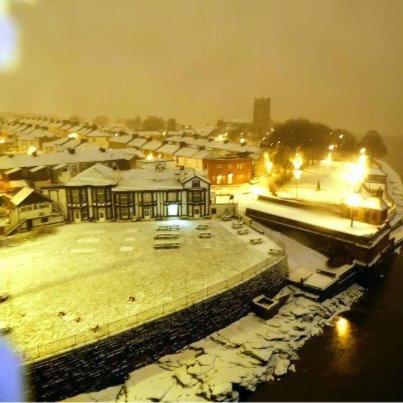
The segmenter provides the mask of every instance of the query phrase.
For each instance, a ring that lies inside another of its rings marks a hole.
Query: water
[[[385,277],[370,288],[363,298],[332,328],[327,328],[322,336],[313,338],[299,351],[300,359],[296,362],[297,372],[288,374],[284,379],[276,383],[262,384],[256,392],[244,398],[250,401],[377,401],[403,401],[403,254],[397,256],[388,269]],[[389,151],[388,162],[403,176],[403,161],[399,153],[403,148],[403,139],[391,138],[387,140]]]

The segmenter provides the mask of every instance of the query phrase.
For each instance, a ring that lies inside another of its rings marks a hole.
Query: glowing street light
[[[75,132],[68,134],[68,135],[67,137],[71,139],[78,139],[79,137],[80,136],[76,133]]]
[[[296,181],[296,199],[298,199],[298,182],[300,179],[302,175],[302,170],[299,168],[301,168],[303,164],[303,160],[301,154],[298,152],[297,152],[294,157],[291,161],[293,165],[294,171],[293,169],[293,174]]]
[[[303,164],[303,160],[301,154],[298,152],[297,152],[294,157],[291,161],[293,165],[295,171],[296,170],[300,170]]]
[[[150,161],[154,160],[154,158],[151,152],[149,152],[146,157],[147,162],[148,161]]]
[[[268,175],[271,173],[273,166],[272,160],[271,162],[268,152],[264,152],[263,156],[264,158],[264,163],[266,171]]]

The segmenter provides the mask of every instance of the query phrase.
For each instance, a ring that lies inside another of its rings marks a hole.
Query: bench
[[[154,244],[154,249],[175,249],[180,247],[180,243],[178,242],[160,242]]]
[[[277,256],[281,256],[283,254],[282,250],[278,249],[270,249],[269,252],[269,254]]]
[[[237,232],[238,235],[244,235],[249,234],[249,230],[248,228],[244,228],[242,229],[238,229]]]
[[[263,239],[261,238],[251,238],[249,242],[253,245],[261,244],[263,243]]]
[[[224,221],[230,221],[232,220],[232,216],[228,215],[225,215],[221,217],[221,220]]]
[[[233,229],[238,229],[243,227],[243,224],[241,223],[233,223],[232,226]]]
[[[156,240],[169,239],[175,239],[179,238],[179,234],[177,233],[160,233],[154,236],[155,241]]]
[[[157,231],[178,231],[179,229],[179,225],[168,225],[166,226],[159,226],[157,227]]]
[[[200,224],[195,228],[198,230],[207,230],[209,228],[208,224]]]
[[[213,235],[209,232],[203,232],[199,234],[199,238],[204,239],[211,238],[212,236]]]

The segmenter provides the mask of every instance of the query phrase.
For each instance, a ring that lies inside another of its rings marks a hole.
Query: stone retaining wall
[[[287,257],[285,257],[251,279],[211,298],[164,317],[102,340],[29,365],[26,372],[31,383],[32,399],[39,401],[54,401],[85,392],[98,390],[124,382],[130,372],[138,368],[156,361],[160,357],[174,352],[193,342],[205,337],[239,319],[251,310],[251,299],[262,293],[272,296],[280,290],[287,281],[288,273]]]

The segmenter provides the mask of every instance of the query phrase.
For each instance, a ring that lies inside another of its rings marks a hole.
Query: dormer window
[[[200,188],[200,179],[193,179],[192,182],[192,187],[195,188]]]

